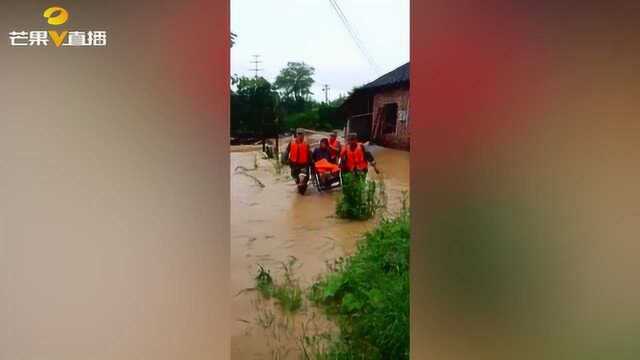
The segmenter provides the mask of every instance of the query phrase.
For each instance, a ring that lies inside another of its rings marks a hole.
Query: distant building
[[[410,63],[406,63],[398,68],[382,76],[374,81],[356,89],[347,99],[341,107],[341,111],[347,121],[347,132],[357,132],[362,141],[369,141],[383,146],[408,150],[410,145],[409,113]]]

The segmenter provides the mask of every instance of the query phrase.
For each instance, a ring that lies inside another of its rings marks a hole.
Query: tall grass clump
[[[272,297],[274,290],[274,282],[269,270],[262,265],[258,265],[258,272],[255,278],[256,282],[256,288],[260,293],[264,297],[268,299]]]
[[[350,173],[344,173],[343,180],[342,193],[336,204],[336,214],[339,218],[358,220],[366,220],[372,218],[380,208],[384,207],[384,202],[380,193],[383,191],[382,184],[372,180],[367,180],[365,175]]]
[[[339,335],[328,347],[327,353],[321,358],[334,359],[409,359],[409,256],[410,222],[409,212],[405,209],[402,214],[393,219],[383,220],[377,228],[367,234],[359,243],[354,255],[336,264],[331,271],[312,286],[309,296],[311,300],[334,318],[339,328]]]
[[[289,313],[293,313],[299,310],[303,304],[303,292],[299,284],[298,280],[294,277],[293,270],[296,261],[293,257],[288,263],[283,263],[284,278],[279,282],[275,282],[269,271],[260,264],[258,268],[258,273],[256,277],[256,288],[261,295],[267,299],[274,298],[280,306],[283,311]]]

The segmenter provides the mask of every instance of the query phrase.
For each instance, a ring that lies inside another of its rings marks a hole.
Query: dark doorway
[[[398,103],[391,103],[389,104],[385,104],[382,109],[383,113],[383,117],[382,134],[394,134],[396,131],[396,127],[398,115]]]

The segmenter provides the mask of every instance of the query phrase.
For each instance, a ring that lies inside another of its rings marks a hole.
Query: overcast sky
[[[324,99],[323,84],[330,84],[329,98],[333,99],[357,86],[363,85],[409,61],[410,44],[409,37],[409,0],[337,0],[338,5],[361,38],[362,42],[379,69],[375,70],[361,53],[333,8],[329,0],[231,0],[231,31],[237,34],[237,42],[231,50],[231,74],[253,75],[252,55],[260,53],[262,75],[272,82],[281,69],[290,61],[304,61],[316,69],[313,91],[315,99]]]

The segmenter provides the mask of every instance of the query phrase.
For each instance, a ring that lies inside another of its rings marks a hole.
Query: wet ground
[[[358,239],[375,224],[376,220],[361,222],[341,220],[335,217],[335,203],[340,190],[320,194],[311,186],[305,196],[298,195],[293,180],[288,176],[289,168],[285,166],[279,171],[273,161],[262,158],[260,152],[250,151],[235,152],[231,151],[231,254],[232,318],[234,322],[232,332],[232,359],[298,359],[300,354],[296,341],[302,334],[303,324],[326,328],[329,324],[312,307],[306,306],[294,316],[283,316],[271,302],[263,300],[257,292],[253,290],[258,264],[268,268],[276,278],[282,275],[282,264],[295,259],[294,273],[305,289],[320,275],[326,272],[327,263],[353,252]],[[409,152],[400,151],[372,146],[371,150],[375,157],[382,172],[382,176],[370,175],[371,178],[383,179],[388,201],[387,212],[394,213],[402,207],[403,194],[409,188]]]

